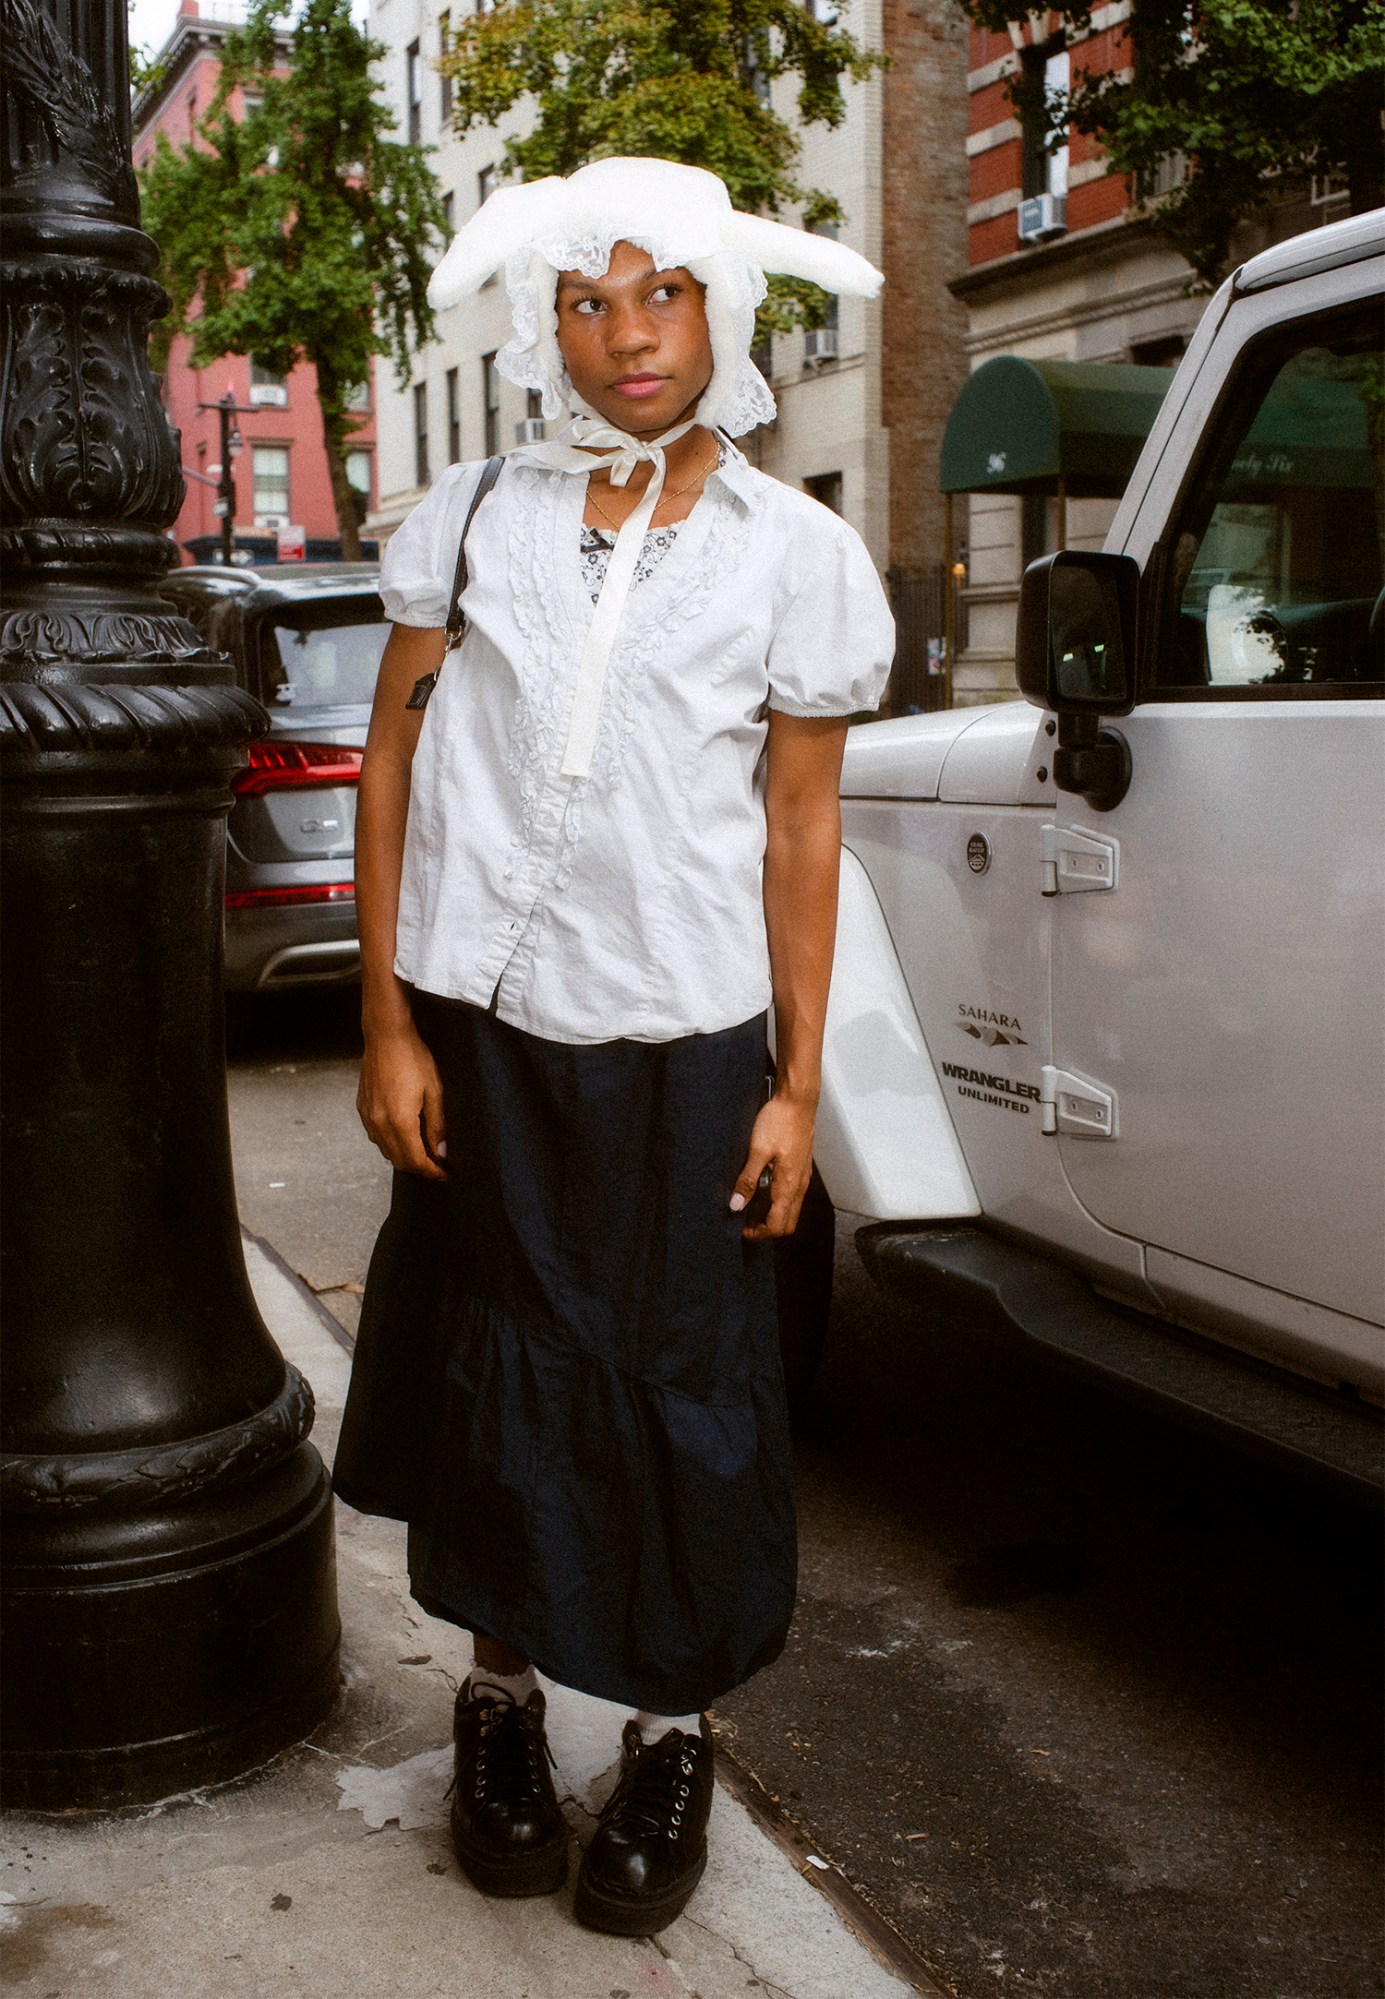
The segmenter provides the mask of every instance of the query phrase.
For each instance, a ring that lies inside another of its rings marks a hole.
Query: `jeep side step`
[[[1385,1429],[1380,1411],[1294,1377],[1209,1339],[1102,1300],[1079,1274],[1041,1254],[964,1224],[903,1227],[883,1222],[857,1230],[856,1246],[876,1283],[908,1299],[965,1301],[993,1326],[1031,1344],[1055,1363],[1309,1480],[1354,1503],[1379,1508],[1385,1498]]]

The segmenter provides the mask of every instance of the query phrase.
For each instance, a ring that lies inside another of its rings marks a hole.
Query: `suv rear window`
[[[274,707],[310,708],[369,705],[372,700],[381,656],[390,628],[378,605],[368,600],[359,608],[337,604],[278,609],[261,627],[260,661],[263,698]]]

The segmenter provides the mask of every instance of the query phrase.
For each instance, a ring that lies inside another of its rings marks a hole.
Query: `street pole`
[[[233,390],[229,389],[215,404],[199,403],[199,410],[215,409],[218,413],[220,432],[220,474],[214,511],[221,519],[222,564],[232,566],[234,553],[234,526],[236,515],[236,489],[232,468],[234,459],[242,449],[241,435],[234,422],[236,415],[253,412],[236,404]]]
[[[182,503],[177,447],[145,356],[149,322],[167,309],[131,170],[126,0],[0,0],[6,57],[0,199],[4,259],[0,352],[8,394],[0,418],[0,825],[5,885],[0,956],[0,1172],[5,1270],[2,1775],[10,1810],[141,1804],[254,1767],[313,1728],[336,1696],[338,1635],[327,1478],[311,1444],[312,1395],[260,1321],[245,1275],[231,1173],[221,1012],[221,910],[228,781],[265,716],[157,589],[177,551],[165,532]]]

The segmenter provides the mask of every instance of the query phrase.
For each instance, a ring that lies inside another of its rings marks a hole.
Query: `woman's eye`
[[[585,298],[577,301],[572,309],[576,312],[588,316],[593,316],[602,309],[600,301],[593,298]]]
[[[668,302],[681,293],[682,287],[675,283],[658,286],[650,296],[652,300],[664,302]]]

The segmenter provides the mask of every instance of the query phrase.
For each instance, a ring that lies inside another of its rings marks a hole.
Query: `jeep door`
[[[1172,1315],[1321,1375],[1367,1386],[1378,1379],[1385,1292],[1385,675],[1382,663],[1385,421],[1378,298],[1361,299],[1363,265],[1233,303],[1123,545],[1144,568],[1142,699],[1121,727],[1133,755],[1133,779],[1124,801],[1105,814],[1064,793],[1057,825],[1115,845],[1116,886],[1066,888],[1051,901],[1053,1067],[1094,1086],[1086,1113],[1079,1096],[1060,1108],[1057,1143],[1072,1191],[1097,1221],[1147,1244],[1147,1278]]]

